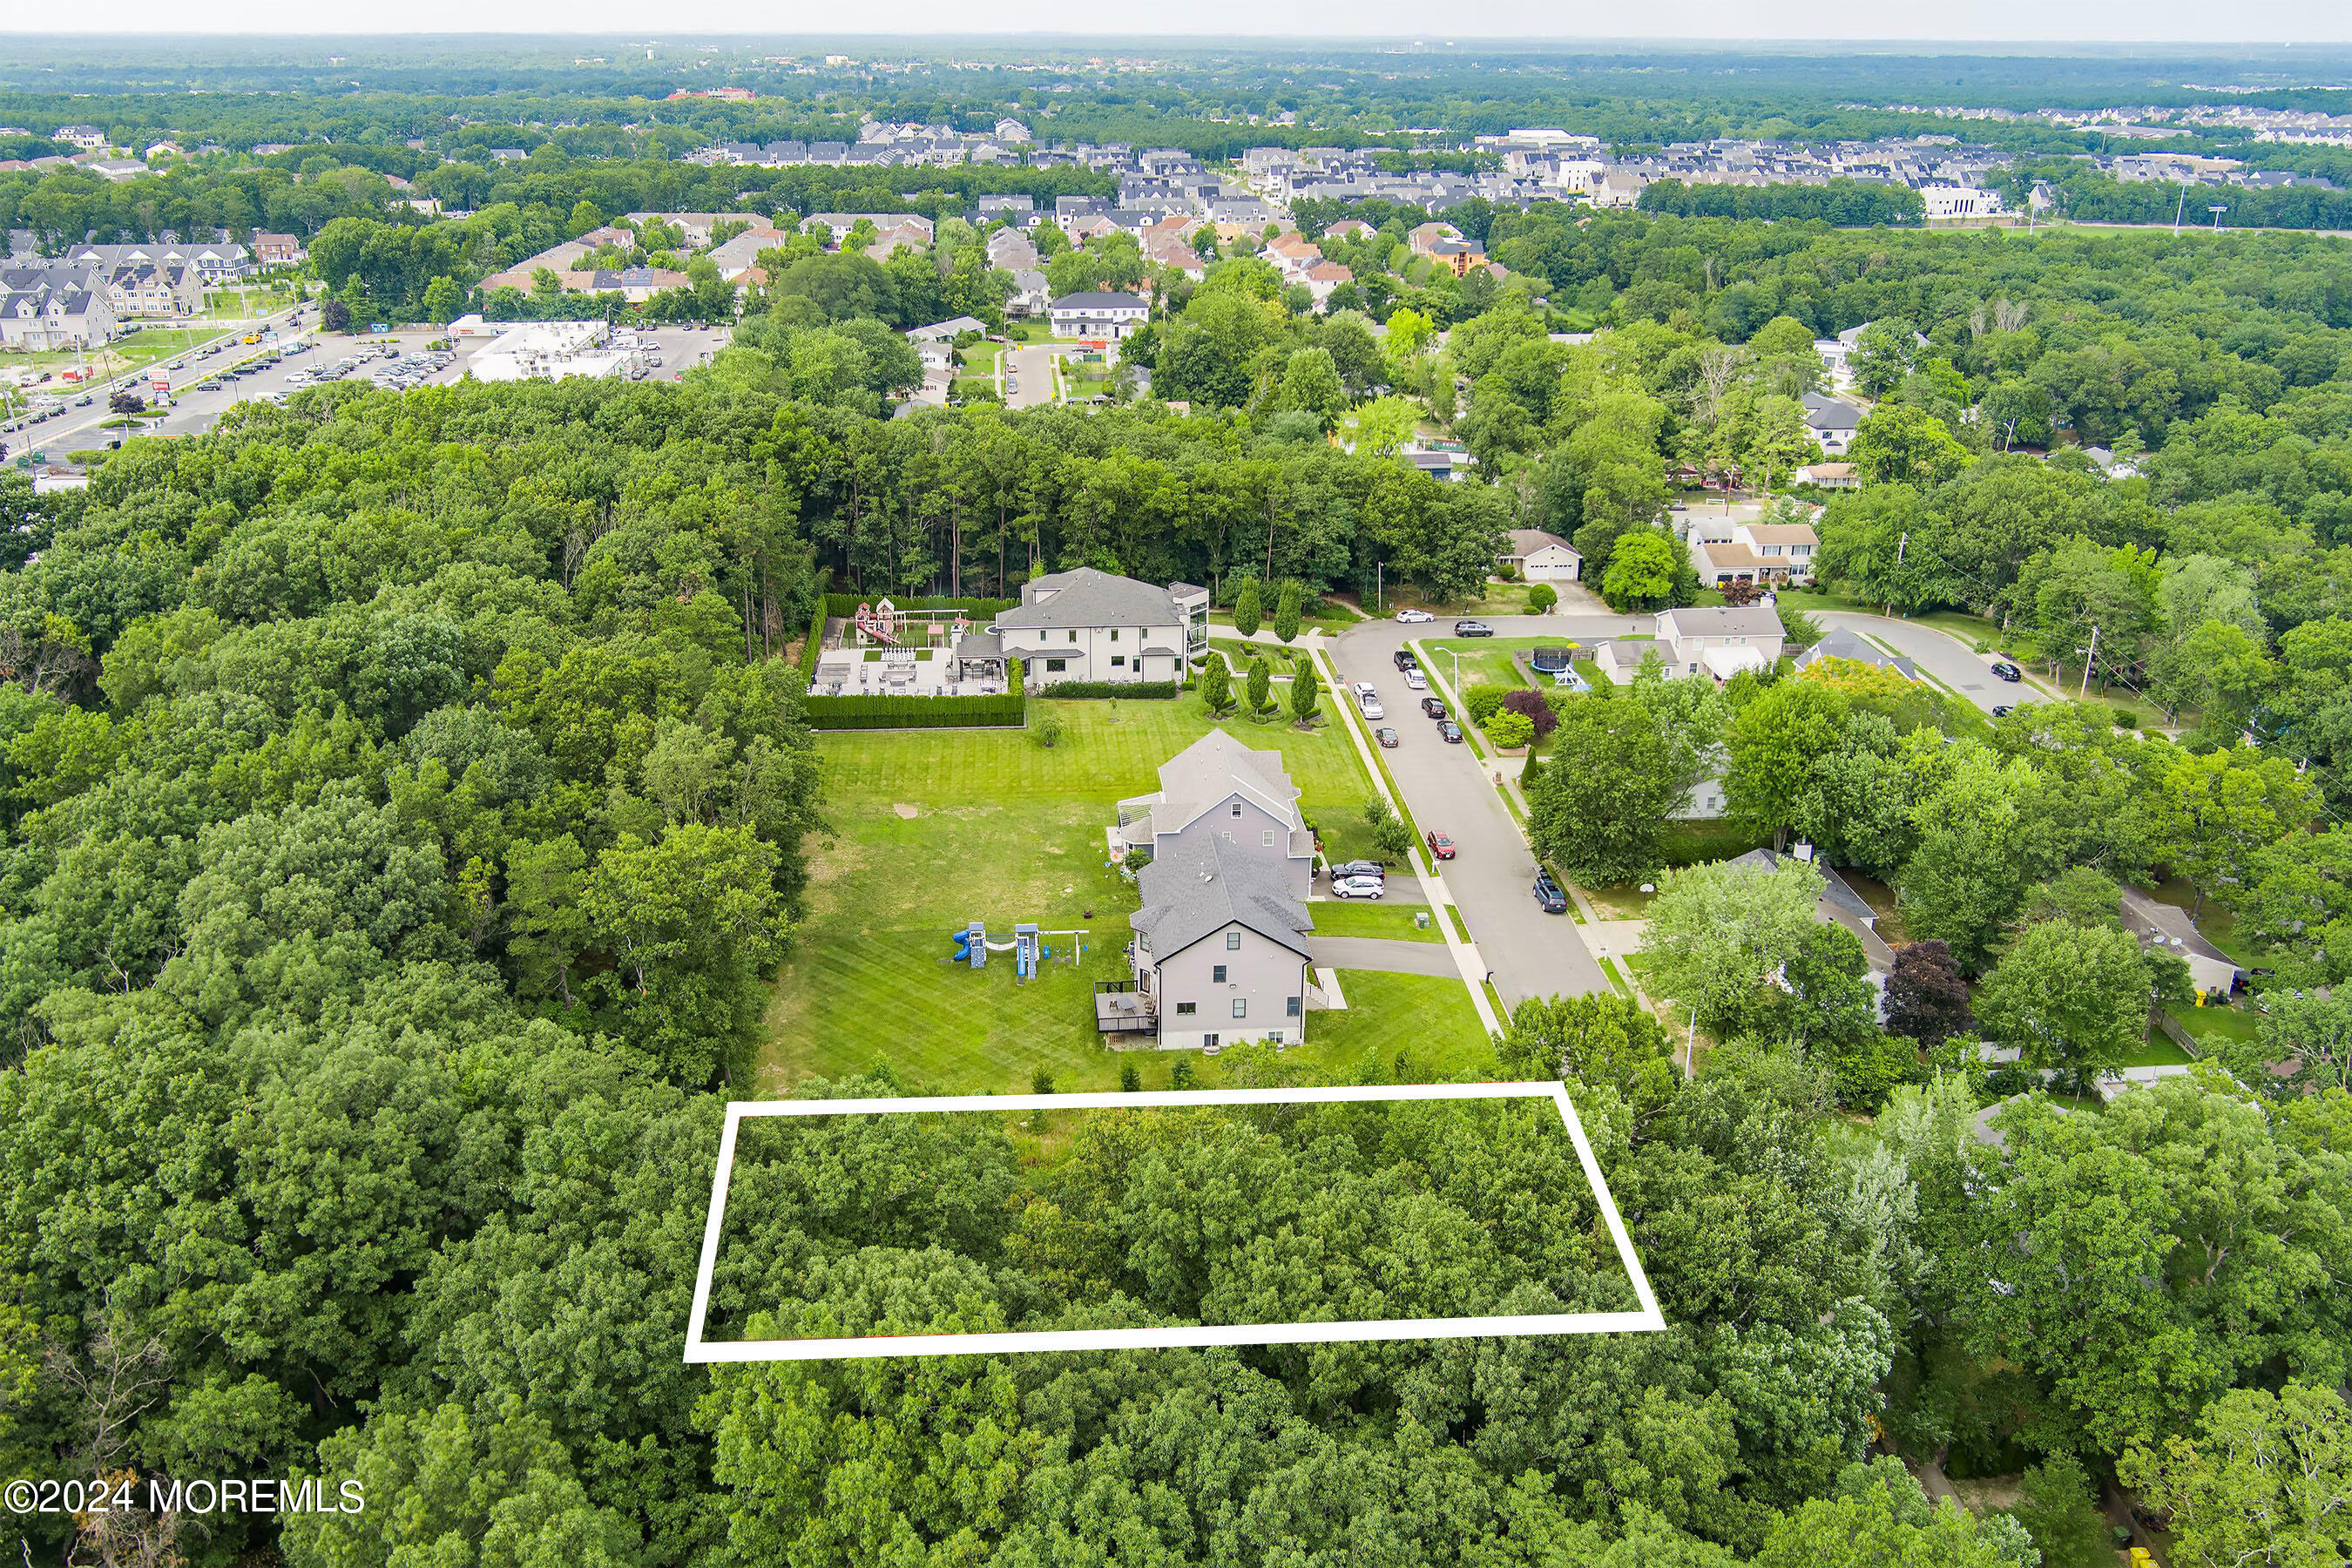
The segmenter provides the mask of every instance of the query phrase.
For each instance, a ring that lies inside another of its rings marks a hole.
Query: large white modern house
[[[1153,1034],[1161,1049],[1206,1048],[1258,1041],[1283,1045],[1304,1041],[1313,976],[1307,937],[1313,923],[1305,900],[1312,871],[1314,842],[1278,752],[1255,751],[1223,732],[1211,732],[1161,766],[1160,791],[1119,803],[1119,822],[1108,830],[1114,858],[1151,856],[1136,876],[1143,907],[1131,917],[1130,981],[1097,984],[1097,1026],[1112,1034]]]
[[[1036,577],[1022,586],[1022,604],[997,615],[987,633],[959,645],[957,656],[967,659],[988,652],[1022,659],[1027,683],[1034,688],[1064,680],[1125,683],[1181,680],[1191,650],[1207,638],[1208,591],[1182,583],[1161,587],[1088,567]]]

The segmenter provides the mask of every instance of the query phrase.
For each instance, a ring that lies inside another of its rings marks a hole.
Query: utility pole
[[[2177,238],[2179,237],[2182,216],[2185,211],[2186,184],[2180,187],[2179,200],[2177,204],[2176,217],[2173,228],[2173,237]]]
[[[2086,663],[2078,696],[2078,700],[2085,699],[2087,694],[2087,684],[2095,663],[2096,648],[2099,634],[2099,626],[2095,623],[2090,646],[2086,655]]]
[[[1895,564],[1899,570],[1903,563],[1907,548],[1907,530],[1900,535],[1898,545],[1898,553]],[[1892,614],[1891,599],[1886,603],[1885,614],[1891,619]]]
[[[1384,614],[1384,562],[1376,562],[1376,606]]]

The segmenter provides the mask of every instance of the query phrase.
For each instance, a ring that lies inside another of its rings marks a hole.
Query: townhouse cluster
[[[33,235],[20,231],[9,235],[10,253],[0,264],[0,349],[49,351],[92,347],[115,340],[129,322],[184,319],[203,312],[205,289],[227,287],[258,269],[253,251],[228,240],[79,245],[53,256],[39,255]]]

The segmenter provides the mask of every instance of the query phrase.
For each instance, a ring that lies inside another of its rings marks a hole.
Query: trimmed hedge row
[[[808,726],[814,731],[883,730],[971,727],[1023,727],[1026,705],[1018,694],[973,697],[929,697],[896,694],[805,698],[803,702]]]
[[[909,596],[831,593],[824,596],[824,613],[835,617],[852,617],[861,604],[871,605],[885,597],[890,598],[896,612],[963,611],[974,616],[989,616],[1017,606],[1020,600],[968,597]]]
[[[1021,660],[1010,659],[1011,690],[1006,694],[961,697],[931,697],[905,694],[883,694],[805,697],[802,700],[808,726],[814,731],[887,730],[977,727],[1020,728],[1025,725],[1026,700],[1021,691]]]
[[[814,682],[821,654],[824,637],[828,618],[827,605],[821,601],[814,612],[801,661],[801,671],[803,688]]]
[[[1181,695],[1183,685],[1175,681],[1129,682],[1061,680],[1048,683],[1041,687],[1037,694],[1042,698],[1059,700],[1086,700],[1131,698],[1148,700],[1171,700]]]

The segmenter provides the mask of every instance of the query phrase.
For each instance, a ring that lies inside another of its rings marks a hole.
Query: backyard
[[[1505,637],[1470,639],[1449,637],[1423,639],[1417,643],[1424,667],[1438,671],[1452,682],[1458,661],[1462,681],[1469,685],[1492,684],[1509,689],[1528,685],[1528,679],[1516,662],[1515,655],[1543,647],[1566,647],[1572,639],[1563,637]]]
[[[910,1082],[964,1090],[1024,1090],[1040,1066],[1063,1088],[1115,1087],[1125,1054],[1107,1051],[1092,1026],[1091,982],[1126,976],[1121,956],[1136,890],[1107,863],[1103,836],[1118,799],[1154,789],[1157,767],[1211,727],[1197,700],[1033,703],[1032,724],[1048,711],[1062,721],[1063,737],[1051,750],[1035,745],[1033,732],[1003,731],[837,731],[820,736],[826,782],[825,816],[836,835],[814,854],[808,915],[796,930],[767,1015],[758,1091],[777,1094],[807,1076],[839,1077],[887,1058]],[[1255,748],[1279,750],[1331,854],[1341,859],[1373,850],[1360,811],[1371,790],[1343,730],[1329,724],[1310,731],[1231,719],[1220,726]],[[976,973],[950,962],[951,934],[978,919],[998,941],[1024,921],[1053,932],[1088,929],[1082,960],[1071,937],[1047,937],[1054,956],[1036,980],[1022,985],[1007,952]],[[1348,933],[1411,936],[1409,930],[1363,930],[1370,913],[1334,913]],[[1443,982],[1465,1018],[1475,1018],[1459,983]],[[1309,1027],[1310,1052],[1321,1049],[1320,1027]]]

